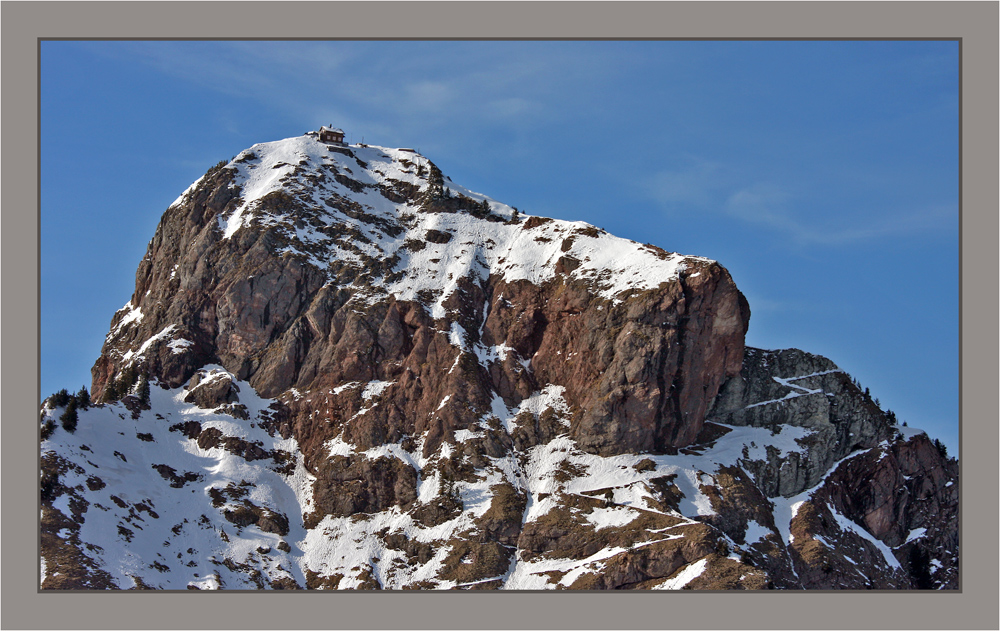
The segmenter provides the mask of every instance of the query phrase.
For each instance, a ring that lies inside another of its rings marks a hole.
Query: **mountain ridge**
[[[587,224],[531,216],[453,183],[431,161],[411,150],[324,143],[309,135],[254,146],[210,170],[168,207],[138,269],[134,297],[116,315],[93,373],[94,408],[82,411],[75,432],[54,425],[66,409],[47,399],[44,410],[42,556],[74,569],[66,576],[43,571],[43,588],[340,588],[579,589],[954,588],[957,582],[957,467],[923,435],[901,428],[829,360],[795,350],[772,352],[743,347],[751,309],[719,263],[620,239]],[[95,448],[96,436],[117,426],[119,438]],[[156,513],[183,519],[166,530]],[[873,489],[856,481],[870,478],[882,483]]]

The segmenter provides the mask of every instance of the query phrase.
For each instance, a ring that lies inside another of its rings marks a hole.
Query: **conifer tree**
[[[68,432],[72,433],[75,431],[78,421],[77,403],[75,398],[71,398],[67,405],[66,409],[60,417],[60,420],[63,428]]]
[[[124,375],[120,375],[110,378],[106,386],[104,400],[110,402],[119,401],[129,393],[129,387],[125,382]]]
[[[91,402],[89,393],[86,386],[82,386],[75,396],[77,402],[77,406],[83,409],[87,409]]]
[[[131,364],[126,367],[121,376],[121,382],[119,385],[119,392],[122,397],[132,393],[134,387],[138,376],[134,364]]]
[[[947,449],[945,444],[939,439],[934,439],[933,444],[943,458],[947,458]]]
[[[140,402],[145,407],[149,407],[150,403],[150,385],[147,376],[143,374],[139,378],[137,392]]]
[[[67,405],[71,397],[66,389],[64,388],[54,394],[50,397],[50,402],[53,407],[62,407]]]
[[[104,394],[102,400],[105,402],[111,402],[116,401],[119,399],[115,380],[112,377],[107,383],[104,390]]]

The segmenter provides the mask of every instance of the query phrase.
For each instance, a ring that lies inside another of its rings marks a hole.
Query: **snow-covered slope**
[[[243,226],[281,226],[291,243],[280,251],[301,255],[318,268],[325,269],[331,261],[365,264],[372,259],[397,260],[394,269],[403,273],[391,278],[366,278],[364,289],[382,288],[400,300],[414,300],[423,289],[440,293],[431,311],[435,318],[444,317],[443,301],[457,289],[457,278],[483,279],[492,274],[501,276],[507,283],[522,279],[538,285],[555,277],[557,261],[564,256],[576,259],[580,265],[570,272],[571,277],[595,281],[601,295],[610,299],[628,290],[650,289],[676,278],[686,259],[708,261],[701,257],[685,257],[616,237],[583,222],[545,220],[532,230],[524,230],[521,222],[512,222],[514,208],[442,178],[445,195],[471,206],[486,203],[492,222],[465,212],[422,213],[419,194],[397,202],[385,196],[383,190],[410,190],[426,196],[434,186],[430,173],[436,168],[426,157],[411,151],[372,146],[353,146],[343,153],[333,152],[313,135],[254,145],[225,166],[236,171],[234,185],[241,189],[241,203],[218,221],[224,238],[231,238]],[[311,216],[269,208],[261,201],[276,193],[290,194],[310,207]],[[348,243],[324,231],[333,221],[356,231]],[[431,242],[417,251],[407,245],[424,241],[428,231],[438,231],[447,242]],[[338,205],[341,198],[349,198],[364,210],[354,214]],[[350,177],[349,184],[328,176],[331,171]]]

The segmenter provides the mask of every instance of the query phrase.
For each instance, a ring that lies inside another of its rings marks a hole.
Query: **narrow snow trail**
[[[841,369],[830,370],[792,377],[785,378],[777,377],[772,377],[773,381],[793,390],[783,397],[759,402],[745,406],[743,409],[748,409],[781,402],[802,396],[820,394],[824,392],[823,388],[813,389],[791,383],[791,382],[813,377],[829,374],[843,372]]]

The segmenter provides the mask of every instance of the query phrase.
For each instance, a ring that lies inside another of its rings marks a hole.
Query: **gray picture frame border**
[[[1000,588],[993,550],[998,537],[997,457],[998,307],[1000,303],[998,171],[998,2],[311,2],[1,2],[3,111],[0,258],[0,303],[3,309],[2,384],[2,485],[4,553],[2,557],[2,629],[84,629],[529,628],[572,629],[617,628],[780,629],[789,628],[1000,629],[995,597]],[[38,48],[40,39],[250,39],[254,38],[331,39],[862,39],[960,39],[962,69],[961,174],[961,365],[962,543],[962,588],[957,592],[783,593],[391,593],[41,593],[37,588],[37,486],[27,479],[36,472],[38,389]],[[988,542],[982,555],[976,542]]]

